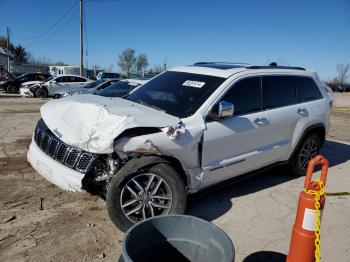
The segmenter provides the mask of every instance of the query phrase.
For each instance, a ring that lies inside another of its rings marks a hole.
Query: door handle
[[[255,123],[259,125],[261,125],[267,123],[267,118],[265,117],[259,117],[255,119],[254,122]]]
[[[306,113],[308,112],[306,108],[300,107],[302,108],[298,108],[297,112],[302,115],[308,114]]]

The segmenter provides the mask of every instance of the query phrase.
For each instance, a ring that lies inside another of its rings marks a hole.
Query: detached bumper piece
[[[82,173],[86,173],[96,159],[95,155],[77,148],[72,147],[66,144],[59,139],[48,129],[43,120],[39,120],[38,124],[36,128],[34,136],[34,140],[36,144],[46,155],[60,163],[72,169]]]

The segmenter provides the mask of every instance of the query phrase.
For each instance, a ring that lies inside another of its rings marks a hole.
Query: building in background
[[[49,66],[49,73],[55,76],[64,75],[68,74],[71,75],[80,75],[80,67],[78,66],[59,66],[55,65],[53,66]],[[102,72],[105,70],[101,70],[89,69],[83,68],[83,76],[87,77],[91,79],[95,79],[97,74],[100,72]]]

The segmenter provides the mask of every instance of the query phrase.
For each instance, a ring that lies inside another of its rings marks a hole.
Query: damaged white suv
[[[92,95],[74,96],[47,102],[41,109],[42,119],[38,122],[28,154],[28,161],[42,176],[63,189],[77,191],[101,192],[106,194],[107,209],[114,224],[123,231],[142,219],[163,214],[185,212],[187,195],[223,181],[275,164],[287,163],[295,175],[304,175],[308,161],[319,152],[330,126],[329,118],[332,100],[315,73],[296,67],[264,66],[252,66],[244,64],[214,63],[197,63],[191,66],[175,68],[160,74],[124,98],[111,98]]]

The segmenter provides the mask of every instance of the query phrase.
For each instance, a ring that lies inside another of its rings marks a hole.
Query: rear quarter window
[[[318,87],[312,78],[308,77],[293,77],[293,82],[296,87],[297,93],[297,101],[300,102],[310,101],[320,99],[322,98],[322,95]]]

